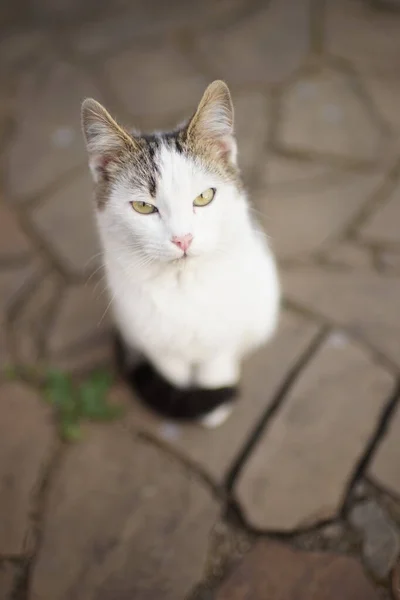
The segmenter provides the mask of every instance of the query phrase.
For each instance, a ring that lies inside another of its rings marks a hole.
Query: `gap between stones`
[[[355,467],[353,474],[350,479],[344,494],[344,498],[340,515],[341,518],[346,518],[349,511],[352,499],[352,494],[355,487],[360,480],[364,477],[365,473],[369,466],[377,449],[384,438],[390,423],[392,417],[400,402],[400,378],[397,378],[392,392],[388,399],[379,419],[375,430],[367,445],[364,453],[359,460]]]
[[[11,596],[11,600],[28,600],[32,573],[41,544],[43,531],[43,521],[44,521],[47,496],[50,488],[53,475],[57,469],[67,444],[61,442],[57,443],[48,462],[44,467],[41,480],[38,485],[37,493],[32,503],[31,520],[32,534],[32,550],[29,555],[22,559],[21,571],[15,585],[13,592]]]
[[[272,401],[255,427],[231,466],[225,478],[223,485],[229,493],[231,493],[236,480],[250,455],[260,438],[279,409],[289,392],[293,387],[304,368],[317,352],[327,338],[330,328],[326,326],[317,334],[306,350],[290,370],[287,376],[277,391]]]

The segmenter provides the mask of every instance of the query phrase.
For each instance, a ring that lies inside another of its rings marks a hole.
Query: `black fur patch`
[[[169,383],[163,376],[159,374],[149,362],[144,362],[131,370],[124,365],[124,352],[123,343],[118,336],[116,344],[116,353],[117,363],[125,380],[129,383],[140,398],[148,407],[160,415],[171,419],[184,421],[200,419],[223,404],[233,401],[239,392],[236,387],[226,387],[215,389],[192,388],[188,389],[180,389]]]

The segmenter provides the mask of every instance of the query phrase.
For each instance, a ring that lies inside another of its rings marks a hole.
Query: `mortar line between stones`
[[[39,483],[35,500],[33,502],[33,507],[31,513],[31,523],[33,540],[32,545],[32,550],[25,560],[25,564],[22,566],[20,575],[15,585],[13,592],[11,596],[11,600],[28,600],[30,593],[30,587],[33,571],[38,554],[40,550],[43,532],[43,524],[47,498],[53,476],[59,464],[59,463],[66,445],[56,440],[52,455],[43,469],[43,474]]]
[[[366,447],[365,451],[357,463],[344,493],[342,507],[340,514],[340,518],[345,518],[348,512],[349,506],[351,502],[351,496],[355,486],[364,475],[370,464],[381,442],[384,438],[391,421],[391,419],[395,412],[400,406],[400,378],[397,378],[392,392],[388,399],[386,404],[381,413],[376,427]]]
[[[316,335],[305,351],[290,370],[275,394],[271,402],[268,406],[264,414],[257,423],[249,437],[233,462],[225,477],[223,484],[229,494],[232,492],[234,485],[250,455],[261,437],[266,431],[270,422],[281,407],[285,399],[297,381],[303,370],[318,351],[328,335],[330,329],[328,326],[324,326],[321,332]]]
[[[164,452],[175,461],[181,464],[187,471],[191,473],[203,483],[204,483],[215,498],[223,504],[227,501],[224,488],[217,483],[198,463],[187,456],[182,455],[179,450],[170,444],[168,442],[158,438],[152,433],[144,431],[137,431],[133,433],[138,437],[136,438],[146,443],[152,445],[162,452]],[[128,428],[128,429],[132,435],[132,430]]]

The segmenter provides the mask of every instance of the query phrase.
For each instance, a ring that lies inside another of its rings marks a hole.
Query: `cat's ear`
[[[121,127],[116,122],[102,105],[96,101],[90,98],[84,100],[81,111],[82,127],[89,156],[89,164],[93,177],[96,182],[107,177],[107,171],[121,156],[124,152],[131,152],[135,150],[135,142],[131,136]]]
[[[207,88],[201,100],[196,112],[190,121],[187,129],[188,137],[209,144],[216,148],[222,157],[230,161],[235,163],[237,154],[236,143],[234,136],[234,112],[231,97],[228,86],[222,81],[217,80],[210,84]]]

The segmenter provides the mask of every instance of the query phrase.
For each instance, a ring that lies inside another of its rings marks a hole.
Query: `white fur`
[[[206,428],[211,429],[217,428],[223,424],[229,417],[233,409],[233,402],[224,404],[211,411],[210,413],[203,417],[199,420],[201,425]]]
[[[98,224],[103,244],[106,269],[115,319],[126,342],[147,356],[162,374],[175,385],[185,386],[191,383],[210,388],[236,384],[240,375],[240,364],[244,356],[266,342],[275,330],[278,316],[279,288],[275,264],[264,235],[250,217],[250,210],[246,197],[235,185],[208,171],[198,162],[163,146],[160,159],[160,177],[157,181],[157,198],[134,194],[128,176],[114,187],[104,209],[98,212]],[[160,212],[155,214],[142,215],[134,211],[129,203],[133,200],[154,201]],[[215,199],[207,206],[193,209],[193,199],[210,187],[217,188]],[[188,234],[193,234],[193,241],[186,258],[182,258],[182,251],[170,241],[172,237]]]

